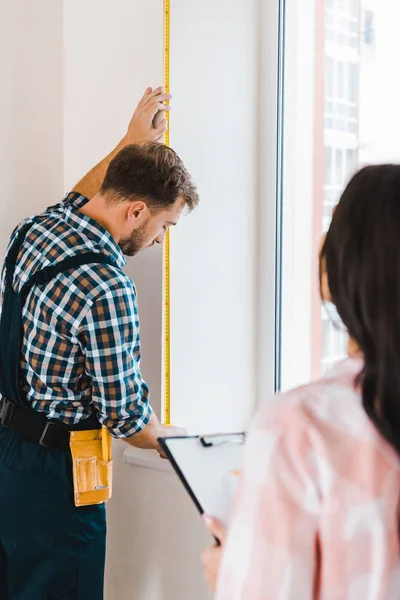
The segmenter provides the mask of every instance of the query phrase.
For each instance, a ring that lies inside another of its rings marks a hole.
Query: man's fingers
[[[142,108],[155,98],[157,102],[158,101],[168,101],[172,98],[170,94],[163,94],[163,88],[159,87],[154,90],[149,86],[145,91],[138,105],[138,108]]]
[[[158,87],[154,90],[152,92],[150,95],[150,97],[154,96],[158,94],[161,94],[163,92],[163,88],[164,87],[160,86]]]
[[[171,110],[171,106],[162,101],[159,102],[155,100],[150,101],[152,102],[148,102],[145,106],[141,108],[142,113],[146,113],[150,114],[154,113],[155,115],[158,110],[166,111],[170,111]]]
[[[165,104],[161,102],[159,102],[149,105],[148,110],[155,108],[158,110],[165,111],[169,111],[171,110],[171,106],[169,104]]]
[[[164,120],[165,116],[164,115],[164,111],[159,111],[157,112],[153,119],[153,125],[154,129],[157,129],[159,126],[162,120]]]
[[[147,101],[149,96],[152,92],[153,91],[151,87],[148,87],[144,93],[141,99],[138,104],[138,108],[140,108],[144,106]]]
[[[177,426],[168,426],[167,431],[169,431],[171,437],[187,436],[187,431],[185,428]]]
[[[155,103],[154,106],[156,106],[158,110],[165,111],[169,111],[171,110],[171,106],[169,104],[165,104],[161,102],[157,102],[159,103]]]
[[[160,103],[150,104],[146,109],[146,114],[149,118],[150,116],[153,122],[156,116],[160,111],[163,113],[171,110],[170,106]]]
[[[146,104],[154,98],[155,96],[163,94],[164,91],[162,87],[158,87],[150,92],[150,93],[146,95],[145,100],[145,104]]]
[[[152,100],[159,102],[169,101],[172,99],[172,95],[170,94],[163,93],[152,97],[153,98],[149,101],[154,101]]]
[[[204,515],[203,518],[210,533],[224,545],[226,538],[226,529],[219,520],[215,518],[208,515]]]
[[[143,107],[146,108],[150,105],[154,103],[161,102],[169,102],[172,98],[171,94],[164,93],[162,89],[159,93],[155,94],[153,93],[148,95],[145,100]]]
[[[181,427],[169,425],[167,426],[163,426],[162,431],[164,437],[176,437],[183,436],[187,435],[187,430]]]
[[[166,108],[168,106],[160,103],[150,104],[143,112],[142,111],[141,118],[146,120],[149,119],[153,122],[157,115],[160,111],[163,113],[167,111],[170,111],[170,107]],[[159,117],[157,120],[160,121]]]

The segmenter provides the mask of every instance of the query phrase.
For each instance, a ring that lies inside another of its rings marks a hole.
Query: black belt
[[[96,429],[100,428],[99,422],[94,418],[90,417],[81,422],[76,426],[68,427],[65,423],[55,420],[48,420],[45,416],[40,413],[28,408],[25,410],[15,405],[5,398],[0,398],[0,425],[4,426],[17,433],[22,437],[30,441],[52,449],[61,450],[69,450],[70,430]]]

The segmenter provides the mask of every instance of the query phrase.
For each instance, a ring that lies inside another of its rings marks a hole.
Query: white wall
[[[62,199],[63,189],[62,174],[63,138],[62,115],[62,7],[52,0],[39,0],[33,3],[28,0],[14,0],[2,3],[0,25],[0,69],[1,75],[0,116],[0,253],[2,257],[13,227],[23,218],[40,211],[47,206]]]
[[[258,88],[258,0],[204,0],[200,2],[181,0],[172,3],[171,22],[171,86],[174,96],[174,111],[171,122],[171,143],[192,171],[199,188],[201,198],[200,207],[171,233],[171,420],[184,425],[195,431],[235,430],[244,426],[255,405],[256,367],[256,300],[255,261],[257,242],[255,214],[257,186]]]

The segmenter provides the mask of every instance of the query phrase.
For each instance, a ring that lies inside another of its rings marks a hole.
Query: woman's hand
[[[221,545],[219,547],[216,543],[203,553],[202,558],[202,562],[205,568],[205,578],[211,590],[215,592],[217,582],[218,578],[221,560],[226,538],[226,530],[218,519],[205,515],[203,518],[210,533],[217,539],[218,539]]]

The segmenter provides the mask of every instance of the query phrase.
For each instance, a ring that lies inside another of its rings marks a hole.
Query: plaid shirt
[[[352,358],[339,364],[321,380],[277,397],[272,408],[270,404],[263,406],[248,439],[243,474],[240,483],[233,522],[223,557],[217,594],[217,600],[397,600],[400,596],[400,555],[398,533],[398,508],[400,485],[400,467],[398,457],[373,426],[363,409],[360,395],[354,384],[355,378],[363,366],[360,360]]]
[[[97,411],[100,422],[107,427],[114,437],[128,437],[142,430],[148,422],[151,414],[148,388],[141,375],[140,366],[141,357],[137,300],[135,287],[131,279],[117,268],[109,265],[91,264],[60,274],[46,285],[33,287],[23,308],[23,336],[21,362],[22,386],[28,400],[34,409],[45,413],[48,418],[59,419],[68,424],[75,424]],[[27,219],[13,232],[11,244],[20,226],[29,222],[34,222],[27,235],[15,269],[14,288],[18,291],[34,272],[69,256],[88,251],[98,251],[112,257],[121,269],[126,262],[118,246],[109,233],[98,223],[77,210],[88,201],[82,195],[71,193],[58,205],[49,208],[40,216]],[[4,294],[4,267],[0,291]]]

